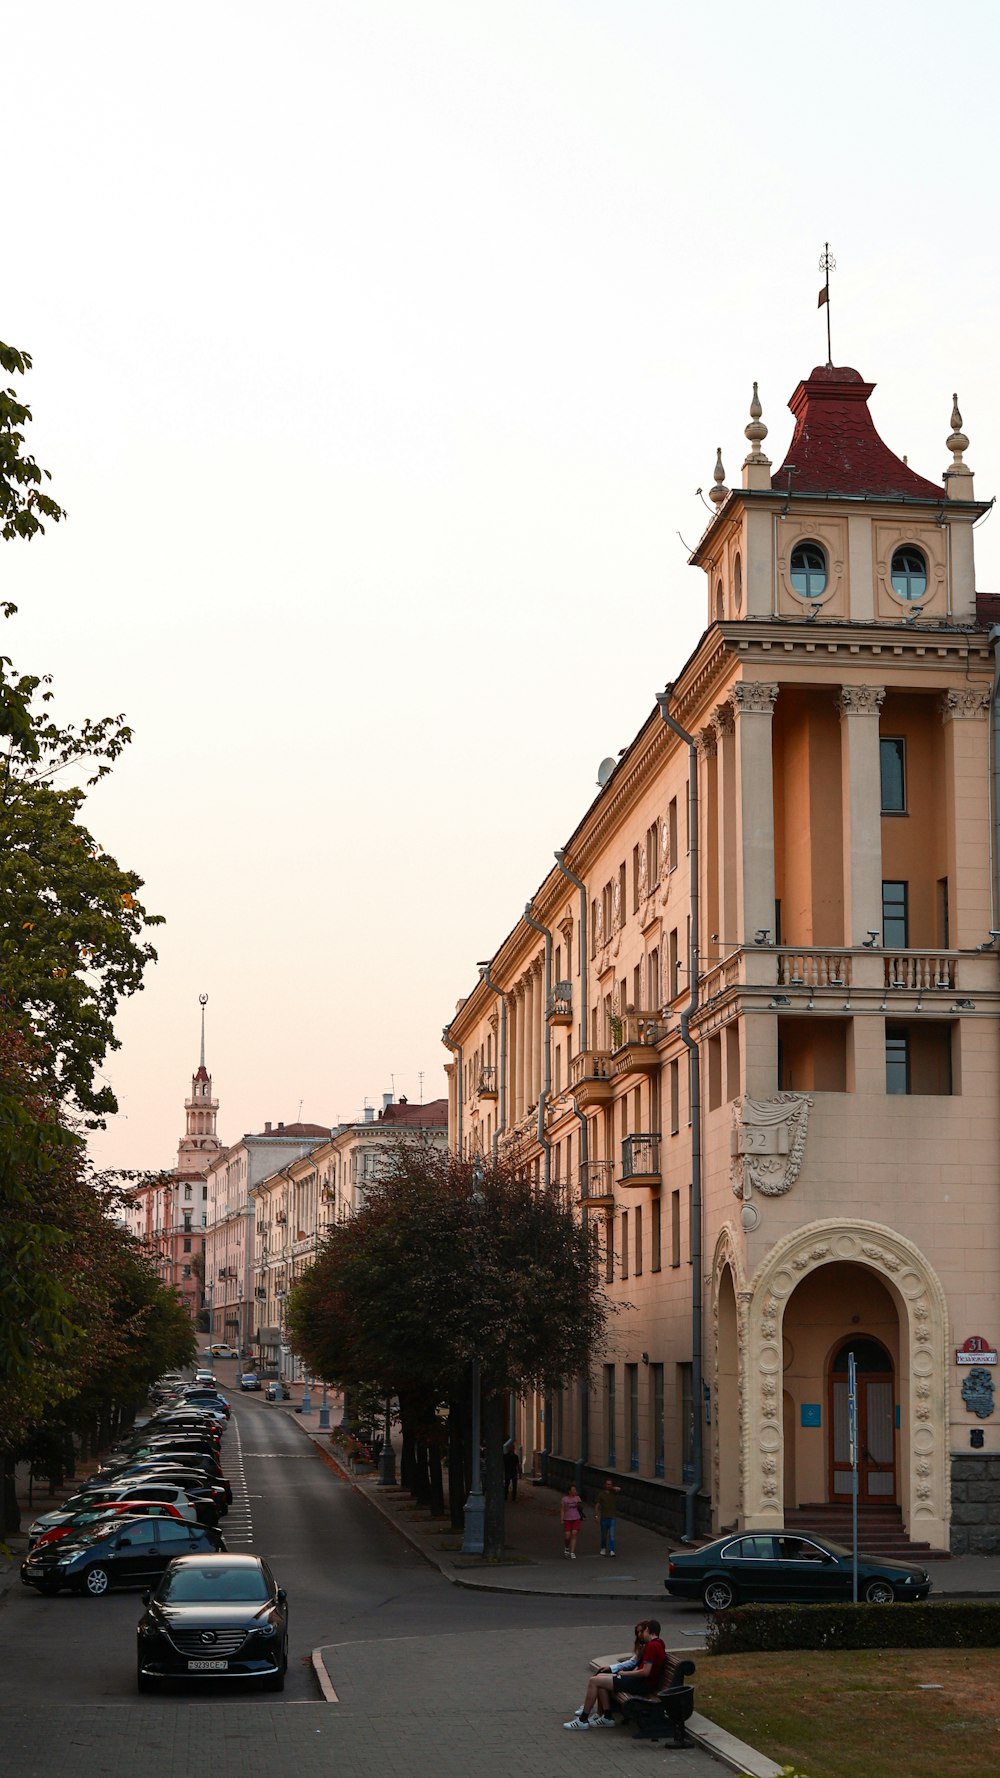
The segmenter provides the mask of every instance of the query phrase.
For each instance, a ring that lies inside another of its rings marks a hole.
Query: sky
[[[888,445],[934,481],[947,466],[952,391],[958,389],[978,498],[1000,491],[1000,361],[995,349],[998,8],[969,0],[950,31],[929,2],[678,6],[636,0],[305,0],[280,8],[250,0],[178,0],[167,10],[96,0],[13,7],[2,0],[8,173],[0,336],[35,359],[19,390],[35,412],[30,443],[69,519],[0,554],[0,595],[19,606],[1,644],[20,670],[51,672],[61,717],[127,712],[135,742],[87,803],[86,822],[108,851],[143,877],[160,959],[116,1023],[122,1046],[105,1065],[121,1110],[92,1144],[99,1166],[171,1165],[199,1047],[199,994],[207,992],[207,1052],[227,1143],[271,1120],[338,1123],[389,1091],[428,1101],[445,1092],[441,1032],[592,800],[599,761],[627,746],[706,624],[706,587],[686,556],[705,525],[716,449],[738,483],[753,379],[758,381],[775,464],[792,434],[787,398],[827,353],[817,260],[831,242],[833,357],[877,383],[871,410]],[[1000,590],[1000,519],[987,519],[976,534],[979,587]]]

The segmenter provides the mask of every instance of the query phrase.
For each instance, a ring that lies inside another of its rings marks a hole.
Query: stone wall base
[[[952,1506],[950,1548],[953,1554],[1000,1554],[1000,1455],[991,1453],[973,1454],[965,1452],[951,1456],[951,1496]]]
[[[574,1481],[586,1502],[594,1504],[604,1478],[610,1476],[619,1489],[618,1506],[623,1516],[677,1541],[683,1536],[685,1527],[685,1490],[678,1486],[591,1464],[584,1465],[581,1478],[578,1465],[571,1459],[549,1455],[547,1484],[561,1492]],[[711,1504],[707,1496],[699,1495],[695,1503],[695,1531],[700,1536],[711,1537]]]

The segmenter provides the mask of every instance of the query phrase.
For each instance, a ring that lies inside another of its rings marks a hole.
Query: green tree
[[[33,457],[25,451],[25,435],[23,429],[32,419],[31,410],[22,403],[13,387],[0,388],[0,537],[7,540],[19,537],[30,539],[44,528],[44,518],[57,522],[66,515],[56,501],[44,492],[42,483],[51,479],[49,472],[40,468]],[[0,342],[0,368],[9,375],[24,374],[32,367],[31,355]]]
[[[486,1438],[487,1555],[500,1555],[503,1545],[502,1392],[565,1384],[588,1368],[590,1357],[604,1339],[610,1307],[597,1280],[591,1238],[552,1194],[540,1193],[510,1162],[486,1166],[477,1180],[471,1163],[412,1144],[400,1144],[355,1216],[334,1228],[309,1273],[290,1295],[287,1316],[294,1343],[316,1373],[350,1384],[368,1383],[419,1402],[423,1420],[438,1402],[462,1397],[473,1357],[480,1361]]]

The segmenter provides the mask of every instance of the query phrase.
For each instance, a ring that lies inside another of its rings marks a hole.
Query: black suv
[[[123,1518],[99,1523],[50,1545],[41,1545],[28,1556],[21,1569],[21,1582],[49,1595],[64,1589],[100,1597],[112,1587],[142,1586],[158,1580],[174,1557],[225,1551],[225,1543],[218,1531],[185,1520]]]

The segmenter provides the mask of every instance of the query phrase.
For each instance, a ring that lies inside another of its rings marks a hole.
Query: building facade
[[[672,1530],[781,1527],[798,1512],[847,1511],[853,1486],[851,1412],[856,1412],[857,1485],[863,1514],[936,1549],[1000,1549],[994,1385],[1000,1314],[997,820],[990,786],[996,715],[991,599],[976,593],[973,527],[989,508],[976,500],[956,405],[942,480],[924,479],[880,440],[868,406],[873,389],[853,370],[821,366],[791,396],[794,433],[782,467],[773,473],[755,388],[740,487],[728,488],[719,456],[711,520],[690,562],[705,575],[708,621],[699,643],[619,762],[608,762],[600,793],[448,1027],[451,1143],[466,1153],[514,1144],[524,1166],[594,1228],[609,1296],[619,1305],[608,1345],[581,1386],[521,1407],[525,1454],[545,1450],[556,1475],[616,1472],[633,1510]]]
[[[427,1105],[410,1105],[404,1097],[397,1102],[387,1093],[378,1117],[370,1107],[360,1122],[337,1125],[328,1139],[276,1169],[253,1188],[254,1218],[254,1353],[263,1371],[293,1381],[301,1375],[300,1361],[288,1344],[284,1312],[288,1293],[312,1263],[331,1228],[362,1205],[367,1184],[378,1175],[391,1148],[401,1141],[414,1141],[442,1149],[447,1146],[447,1101],[439,1100]]]

